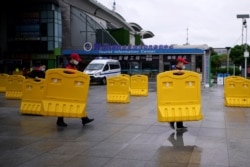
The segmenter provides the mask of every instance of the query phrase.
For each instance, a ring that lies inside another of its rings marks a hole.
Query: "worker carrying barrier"
[[[43,107],[43,115],[48,116],[66,117],[79,118],[86,117],[87,115],[86,109],[88,96],[89,87],[90,81],[90,77],[86,74],[82,72],[75,70],[60,68],[50,69],[46,71],[44,96],[42,101]]]
[[[131,76],[130,85],[130,93],[131,95],[140,96],[147,96],[148,94],[148,76],[144,75],[133,75]]]
[[[7,99],[21,99],[22,97],[23,91],[22,93],[23,83],[25,79],[25,77],[21,75],[9,75],[11,76],[7,77],[7,84],[6,88],[5,97]]]
[[[169,71],[163,72],[157,75],[157,117],[159,122],[187,121],[197,121],[203,119],[203,115],[201,111],[201,100],[200,79],[200,75],[195,72],[183,70],[181,71],[175,70],[173,71]]]
[[[5,93],[8,81],[7,78],[8,80],[9,75],[4,73],[0,73],[0,92]]]
[[[129,79],[127,77],[119,76],[115,76],[113,77],[109,77],[107,80],[107,102],[116,103],[129,103],[130,101],[129,86],[130,88]]]
[[[229,106],[246,107],[250,107],[250,80],[247,79],[239,76],[228,76],[230,77],[226,77],[224,85],[224,102],[225,106]]]
[[[39,115],[43,115],[43,111],[42,102],[44,94],[45,84],[45,79],[39,78],[35,78],[37,79],[25,79],[23,85],[23,95],[22,95],[20,111],[23,114],[30,114]]]

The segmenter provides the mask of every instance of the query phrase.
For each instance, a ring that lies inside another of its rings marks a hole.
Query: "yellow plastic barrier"
[[[246,79],[246,78],[239,76],[229,76],[224,78],[224,83],[226,83],[228,79],[232,80],[230,79],[236,80],[240,80],[244,79],[242,80]]]
[[[126,74],[119,74],[121,75],[117,75],[119,76],[127,78],[130,84],[130,77],[131,79],[130,75]]]
[[[130,75],[126,74],[121,74],[117,76],[119,76],[124,77],[128,79],[129,87],[129,93],[130,91],[130,82],[131,78]]]
[[[43,114],[42,101],[44,95],[45,79],[40,79],[40,78],[38,79],[25,79],[25,80],[23,84],[23,95],[22,95],[20,111],[23,114],[28,114],[41,115]]]
[[[7,77],[7,84],[6,88],[5,97],[7,99],[21,99],[22,97],[23,92],[22,91],[23,83],[25,79],[25,77],[20,75],[9,75],[11,76]]]
[[[171,71],[163,72],[157,75],[157,117],[159,122],[183,121],[197,121],[203,119],[203,115],[201,111],[201,100],[200,79],[200,75],[195,72],[183,70],[182,74],[178,74],[178,71]]]
[[[107,102],[122,103],[128,103],[130,102],[129,89],[129,82],[128,78],[121,76],[117,76],[115,77],[109,77],[107,80]]]
[[[7,85],[8,81],[7,78],[10,76],[8,74],[0,73],[0,92],[3,92],[3,94],[6,90]]]
[[[229,76],[231,77],[226,77],[224,84],[224,102],[225,106],[229,106],[246,107],[250,107],[250,80],[247,79],[239,76]]]
[[[223,85],[227,83],[228,81],[227,81],[229,78],[229,82],[231,80],[233,79],[234,80],[242,80],[246,79],[246,78],[239,76],[229,76],[224,78],[224,82]],[[227,96],[225,95],[227,90],[225,88],[227,87],[224,86],[224,98]]]
[[[148,76],[144,75],[133,75],[132,77],[131,75],[130,88],[130,93],[131,95],[140,96],[147,96],[148,94]]]
[[[14,71],[13,70],[12,75],[23,75],[23,72],[21,71]]]
[[[58,68],[56,69],[50,69],[46,71],[46,75],[44,99],[42,101],[44,112],[43,110],[43,115],[48,116],[55,116],[70,117],[79,118],[87,116],[86,108],[90,81],[90,77],[86,74],[82,72],[73,70]]]

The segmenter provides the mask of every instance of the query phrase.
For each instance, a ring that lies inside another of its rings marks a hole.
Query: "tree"
[[[212,55],[211,58],[211,73],[215,74],[222,71],[223,70],[225,70],[224,74],[226,72],[226,68],[221,68],[222,62],[226,62],[227,60],[227,54],[218,55],[216,54],[217,55]]]
[[[211,68],[217,69],[218,68],[221,66],[221,62],[220,57],[219,55],[212,55],[211,58]]]
[[[221,63],[219,60],[218,53],[213,50],[215,49],[211,47],[210,49],[211,57],[210,62],[211,60],[211,68],[217,69],[216,68],[220,67]]]
[[[244,59],[245,59],[244,57],[245,45],[236,45],[235,47],[231,49],[229,57],[230,57],[231,61],[233,61],[233,62],[236,66],[243,65],[244,65]],[[248,46],[247,45],[247,49],[250,53],[250,47]],[[248,64],[250,61],[248,57],[248,59]]]
[[[218,55],[218,53],[213,50],[215,49],[211,47],[210,49],[211,55],[211,56],[216,55]]]

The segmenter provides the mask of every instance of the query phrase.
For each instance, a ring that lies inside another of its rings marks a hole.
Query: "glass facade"
[[[7,13],[7,20],[6,24],[7,30],[7,52],[3,56],[3,71],[10,73],[17,68],[21,69],[25,68],[29,69],[35,64],[45,64],[49,68],[55,67],[55,56],[53,56],[55,48],[61,48],[62,42],[62,19],[61,12],[59,6],[52,3],[41,2],[39,3],[27,3],[23,2],[20,6],[21,7],[14,10],[9,10]]]
[[[62,37],[62,24],[61,13],[59,7],[53,4],[38,4],[40,5],[33,4],[29,4],[30,6],[28,9],[15,11],[15,14],[8,13],[8,24],[7,22],[8,30],[8,50],[13,53],[41,53],[52,52],[56,48],[61,47]]]
[[[48,68],[61,67],[68,62],[64,59],[69,55],[55,56],[56,55],[60,55],[65,50],[78,51],[76,50],[86,51],[85,44],[89,44],[91,50],[95,45],[108,46],[132,46],[136,43],[135,33],[119,25],[113,25],[117,22],[112,23],[107,21],[104,13],[103,17],[91,14],[84,11],[84,7],[77,7],[70,4],[70,2],[65,3],[61,1],[41,1],[38,3],[32,3],[32,1],[27,1],[27,4],[22,4],[22,6],[16,10],[10,10],[6,13],[7,17],[7,51],[3,57],[3,63],[5,67],[15,69],[18,63],[22,67],[27,67],[38,62],[47,65]],[[85,54],[83,60],[85,60],[78,65],[82,71],[91,60],[98,56],[102,56],[117,59],[121,62],[122,72],[128,74],[146,74],[150,76],[159,73],[159,72],[173,69],[174,61],[178,55],[166,55],[168,54],[156,55],[144,52],[140,55],[126,55],[126,53],[117,55],[106,55],[107,53],[92,55]],[[182,56],[192,63],[192,69],[194,65],[201,67],[202,59],[191,61],[191,55],[187,54]],[[187,65],[187,69],[191,69],[191,64]],[[88,3],[82,2],[82,5],[89,5]],[[9,64],[14,64],[12,68]],[[58,2],[58,5],[53,4]],[[60,52],[55,51],[60,50]]]
[[[47,47],[48,51],[53,51],[55,47],[56,48],[57,48],[61,47],[62,37],[62,26],[61,13],[58,7],[52,4],[49,8],[46,9],[46,8],[41,11],[41,18],[40,16],[41,22],[41,24],[44,28],[42,32],[41,30],[41,41],[46,41],[47,43]]]
[[[118,44],[117,42],[107,30],[106,32],[106,23],[105,21],[97,20],[84,12],[80,10],[73,7],[71,7],[71,37],[72,49],[82,49],[84,43],[89,42],[93,44],[97,43],[104,44],[111,44],[113,45]]]

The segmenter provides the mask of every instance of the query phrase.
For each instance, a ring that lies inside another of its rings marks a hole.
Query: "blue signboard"
[[[149,45],[129,46],[108,45],[100,46],[96,45],[95,44],[93,48],[89,46],[89,42],[88,45],[85,44],[83,49],[81,50],[62,50],[62,54],[64,55],[68,55],[72,53],[77,53],[81,55],[137,55],[156,54],[203,54],[203,50],[202,49],[194,48],[173,48],[172,46],[164,45]],[[91,51],[89,48],[92,48]],[[86,48],[86,46],[88,46],[88,48]]]

